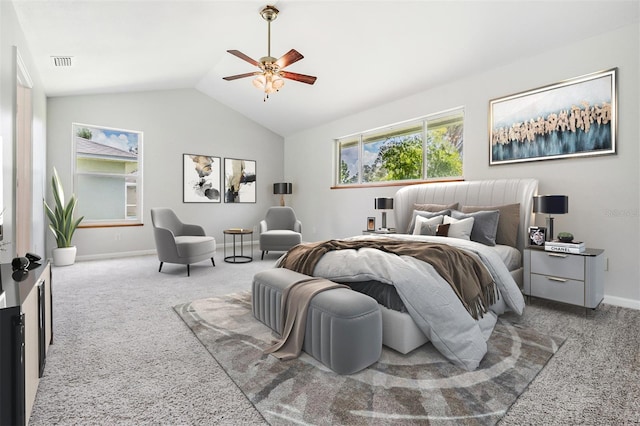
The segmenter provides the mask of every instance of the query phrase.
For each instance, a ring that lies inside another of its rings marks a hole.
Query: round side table
[[[253,229],[235,228],[228,229],[223,230],[224,259],[224,261],[230,263],[247,263],[253,260]],[[250,241],[251,245],[250,252],[250,256],[244,254],[244,235],[250,235]],[[233,249],[233,254],[228,256],[226,254],[227,247],[226,240],[227,235],[231,235],[233,239],[232,245]],[[236,236],[240,236],[239,247],[240,254],[237,254]]]

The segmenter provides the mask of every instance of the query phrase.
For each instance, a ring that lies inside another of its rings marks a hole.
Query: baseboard
[[[130,257],[146,255],[156,255],[156,249],[151,249],[149,250],[144,250],[123,252],[88,255],[77,256],[75,261],[99,260],[104,259],[108,259],[124,257]]]
[[[612,296],[607,296],[605,295],[604,299],[604,303],[621,307],[635,309],[640,311],[640,300],[637,300]]]

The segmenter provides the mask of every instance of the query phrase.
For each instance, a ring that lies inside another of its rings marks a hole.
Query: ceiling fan
[[[284,71],[284,68],[302,59],[304,56],[294,49],[291,50],[278,59],[271,56],[271,52],[270,43],[271,39],[270,30],[270,25],[278,16],[279,10],[273,6],[267,5],[261,10],[260,14],[264,20],[268,22],[268,49],[267,56],[261,58],[257,61],[237,50],[227,50],[227,52],[259,68],[259,71],[252,72],[225,77],[223,79],[229,81],[252,76],[257,76],[253,81],[253,85],[257,88],[264,91],[265,95],[263,101],[269,98],[269,94],[279,91],[284,85],[284,79],[289,79],[313,85],[318,77]]]

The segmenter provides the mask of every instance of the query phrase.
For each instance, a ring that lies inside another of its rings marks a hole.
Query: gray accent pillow
[[[470,238],[473,241],[484,244],[488,246],[496,246],[496,238],[500,214],[499,210],[481,211],[470,213],[463,213],[454,209],[450,215],[456,219],[462,219],[470,217],[474,217],[474,222]]]
[[[484,211],[499,210],[500,214],[496,236],[496,244],[508,245],[513,247],[517,247],[517,237],[520,218],[520,206],[519,202],[514,204],[491,206],[464,206],[460,209],[463,213],[467,213],[479,211]]]
[[[415,224],[413,234],[416,235],[424,235],[435,236],[437,231],[438,225],[442,224],[444,216],[441,215],[430,218],[426,218],[422,216],[418,215],[415,218]]]
[[[438,216],[443,216],[450,215],[451,211],[447,209],[447,210],[438,211],[436,212],[416,210],[413,211],[413,215],[406,233],[409,234],[413,234],[415,225],[416,216],[420,216],[429,219]]]

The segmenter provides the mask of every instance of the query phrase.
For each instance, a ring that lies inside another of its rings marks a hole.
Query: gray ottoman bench
[[[373,298],[346,288],[338,288],[324,291],[314,296],[309,305],[303,349],[307,353],[323,364],[339,374],[351,374],[368,367],[380,358],[382,347],[382,321],[379,305]],[[283,290],[290,285],[301,280],[310,277],[285,268],[274,268],[254,274],[252,290],[253,316],[278,333],[281,334],[281,299]]]

